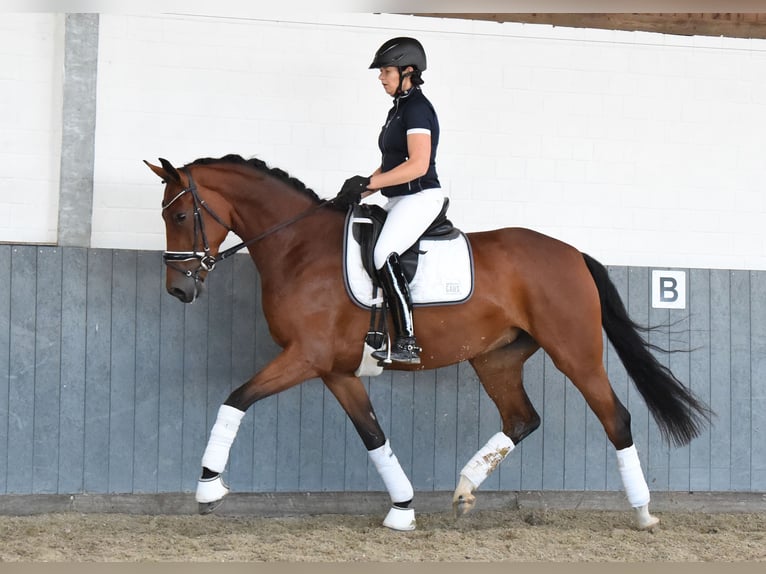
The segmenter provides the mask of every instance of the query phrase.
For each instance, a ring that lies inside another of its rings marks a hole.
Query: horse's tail
[[[650,350],[657,347],[648,343],[638,332],[652,329],[637,324],[629,317],[621,298],[605,267],[593,258],[583,253],[584,260],[595,281],[600,298],[602,314],[602,325],[610,341],[657,423],[661,433],[666,440],[680,446],[687,444],[700,433],[705,424],[709,423],[712,413],[708,407],[697,399],[675,376],[668,368],[658,362]]]

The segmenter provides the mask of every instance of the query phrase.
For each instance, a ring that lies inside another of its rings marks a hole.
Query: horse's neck
[[[281,189],[278,181],[273,188],[261,190],[257,193],[247,190],[237,194],[233,205],[236,221],[234,231],[244,242],[259,237],[248,249],[262,277],[272,276],[279,278],[298,265],[303,265],[309,261],[331,255],[335,250],[333,242],[328,243],[328,238],[337,234],[331,232],[335,227],[342,228],[342,218],[325,208],[319,208],[317,203],[290,189]],[[338,243],[337,250],[342,248]]]

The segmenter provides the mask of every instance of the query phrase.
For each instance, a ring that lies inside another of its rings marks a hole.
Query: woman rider
[[[440,212],[444,198],[435,168],[435,160],[439,137],[439,124],[435,110],[420,88],[423,83],[421,75],[426,68],[426,57],[423,47],[415,38],[397,37],[386,42],[378,49],[369,68],[380,70],[378,78],[384,89],[394,100],[378,139],[378,144],[382,154],[381,164],[370,177],[354,176],[345,182],[339,195],[353,203],[379,190],[388,199],[384,207],[388,215],[374,250],[374,264],[390,310],[395,332],[395,340],[390,350],[390,360],[404,363],[420,363],[419,349],[415,338],[410,291],[399,261],[399,256],[416,242]],[[373,352],[373,357],[382,361],[388,361],[388,351],[381,350]]]

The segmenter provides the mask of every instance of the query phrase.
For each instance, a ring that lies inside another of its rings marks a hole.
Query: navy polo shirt
[[[396,97],[380,134],[378,142],[382,155],[381,168],[383,172],[389,171],[408,159],[407,133],[430,132],[431,140],[431,151],[428,171],[423,176],[404,184],[382,188],[381,193],[388,197],[413,194],[421,190],[440,187],[435,167],[435,160],[439,137],[439,125],[437,115],[432,105],[418,86]]]

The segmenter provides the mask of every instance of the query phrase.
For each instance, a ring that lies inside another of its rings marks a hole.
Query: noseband
[[[187,193],[191,194],[193,201],[194,233],[194,242],[191,251],[164,251],[163,256],[163,262],[169,267],[190,278],[194,278],[195,286],[195,298],[200,278],[200,273],[212,271],[217,263],[229,257],[244,248],[274,233],[311,214],[328,203],[328,200],[321,200],[319,204],[314,207],[272,227],[259,235],[225,250],[217,255],[213,255],[206,235],[204,220],[202,216],[203,209],[218,223],[230,232],[234,231],[221,217],[217,215],[199,195],[197,188],[190,171],[186,168],[181,168],[188,178],[189,185],[180,191],[176,196],[162,206],[163,211]],[[195,269],[188,269],[180,266],[179,263],[195,260],[199,263]],[[201,239],[202,251],[198,247],[198,238]]]

